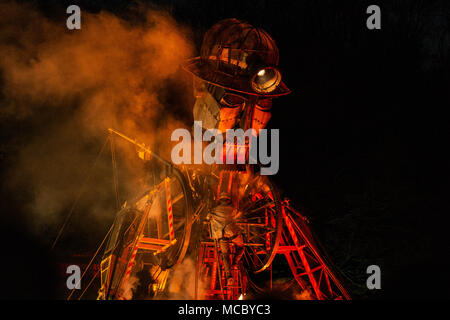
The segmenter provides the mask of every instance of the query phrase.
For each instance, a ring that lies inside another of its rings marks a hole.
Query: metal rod
[[[111,133],[113,133],[119,136],[125,140],[139,147],[150,154],[150,156],[151,156],[163,163],[169,166],[173,166],[174,165],[170,162],[162,158],[158,155],[145,146],[145,144],[142,144],[133,139],[132,139],[121,133],[111,128],[110,128],[107,130]]]

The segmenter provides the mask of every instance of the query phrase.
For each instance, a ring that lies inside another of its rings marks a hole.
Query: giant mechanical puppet
[[[289,274],[292,281],[285,283],[285,287],[295,285],[299,294],[290,297],[307,297],[311,299],[350,299],[325,253],[319,246],[308,226],[308,220],[291,206],[288,199],[282,199],[267,175],[261,174],[261,165],[249,161],[250,138],[239,141],[224,139],[223,162],[200,166],[177,165],[161,158],[147,147],[110,128],[111,135],[121,137],[137,146],[142,159],[153,162],[152,169],[158,173],[150,188],[126,203],[116,215],[100,265],[101,281],[98,299],[171,298],[168,288],[178,288],[170,282],[181,281],[173,276],[177,268],[190,259],[192,285],[187,297],[194,299],[229,299],[256,298],[274,288],[277,274]],[[217,129],[224,133],[229,129],[252,129],[255,137],[270,121],[273,98],[291,93],[282,80],[278,67],[279,53],[275,42],[266,31],[236,19],[227,19],[215,24],[204,36],[200,56],[186,62],[184,69],[193,75],[195,99],[193,110],[195,123],[202,126],[201,130]],[[231,155],[237,161],[225,161]],[[131,290],[130,281],[136,284]]]

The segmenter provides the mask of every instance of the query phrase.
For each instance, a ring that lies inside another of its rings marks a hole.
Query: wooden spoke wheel
[[[258,175],[250,180],[244,188],[244,194],[241,198],[239,206],[242,214],[238,221],[244,239],[245,247],[242,261],[246,269],[258,274],[270,266],[277,252],[281,236],[282,226],[282,216],[280,199],[277,191],[267,177]]]

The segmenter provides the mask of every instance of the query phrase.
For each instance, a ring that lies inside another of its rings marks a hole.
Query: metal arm
[[[143,144],[139,143],[135,140],[130,138],[123,134],[113,129],[109,128],[108,131],[117,135],[129,142],[137,146],[146,152],[147,152],[153,157],[164,164],[169,166],[173,166],[174,165],[170,162],[164,159],[152,151],[147,147]]]

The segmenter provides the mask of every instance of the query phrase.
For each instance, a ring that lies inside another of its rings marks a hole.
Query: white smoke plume
[[[120,296],[126,300],[131,300],[133,297],[133,295],[140,283],[138,278],[134,276],[130,276],[123,284],[120,290]]]
[[[195,284],[196,262],[191,258],[185,258],[181,264],[175,267],[173,273],[169,279],[169,285],[168,289],[169,299],[186,300],[191,300],[195,299]],[[201,297],[203,296],[205,285],[200,276],[198,282],[198,296]]]

